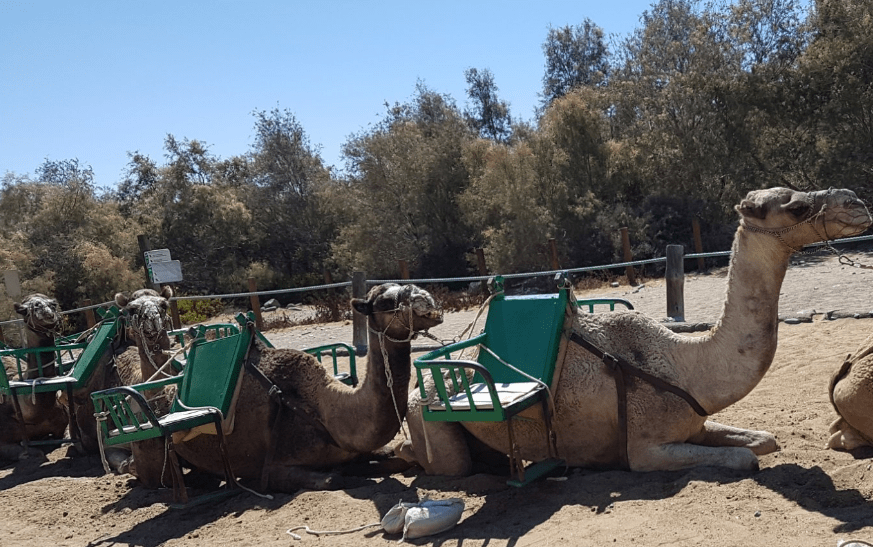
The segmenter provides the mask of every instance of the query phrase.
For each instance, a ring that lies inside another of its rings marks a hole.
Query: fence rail
[[[282,289],[221,294],[201,295],[172,297],[170,301],[224,299],[266,296],[350,287],[353,283],[349,281],[319,285]],[[558,269],[534,272],[507,274],[502,274],[506,279],[552,275],[565,272],[572,274],[648,265],[668,262],[666,256],[655,258],[616,263],[605,265]],[[464,277],[409,279],[387,279],[365,280],[366,285],[376,285],[386,283],[412,283],[425,284],[486,281],[493,275],[480,275]],[[808,245],[806,249],[813,247],[824,247],[828,245],[838,245],[873,240],[873,235],[841,238],[830,242],[821,242]],[[683,259],[695,259],[725,257],[730,256],[733,251],[720,251],[716,252],[684,254]],[[108,301],[61,312],[64,316],[113,305],[115,301]],[[0,327],[24,324],[20,318],[0,322]]]

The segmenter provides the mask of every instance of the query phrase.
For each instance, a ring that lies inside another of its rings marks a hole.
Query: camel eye
[[[810,204],[803,202],[798,202],[789,204],[788,209],[789,212],[796,217],[802,217],[808,214],[811,208]]]

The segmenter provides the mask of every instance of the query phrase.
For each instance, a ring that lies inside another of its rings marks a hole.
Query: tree
[[[472,108],[465,111],[464,115],[470,125],[481,137],[504,143],[508,142],[512,131],[512,119],[509,112],[509,104],[500,100],[497,96],[498,89],[494,81],[492,73],[487,69],[480,71],[474,68],[465,70],[465,77],[468,85],[467,94],[473,104]]]
[[[398,259],[408,260],[410,271],[427,275],[458,275],[466,273],[464,254],[470,246],[469,228],[462,222],[455,199],[468,183],[468,176],[462,160],[463,145],[473,137],[461,114],[450,98],[432,91],[421,83],[416,86],[416,94],[410,102],[389,107],[385,118],[371,130],[352,137],[344,146],[343,153],[351,169],[348,180],[334,182],[323,194],[326,203],[342,222],[332,248],[335,259],[345,270],[362,269],[373,275],[396,275]]]
[[[276,108],[271,111],[255,111],[255,139],[249,155],[249,174],[253,186],[245,193],[245,202],[251,211],[258,212],[251,217],[259,251],[254,257],[267,263],[291,279],[295,276],[310,275],[310,280],[319,279],[328,256],[334,228],[332,219],[320,207],[317,190],[326,185],[330,178],[330,172],[324,166],[317,148],[312,146],[302,126],[290,111]]]
[[[567,26],[556,29],[550,28],[545,42],[542,47],[546,58],[546,68],[543,80],[542,102],[544,107],[578,86],[597,86],[607,82],[610,70],[608,49],[604,41],[604,34],[602,29],[587,18],[577,27]]]

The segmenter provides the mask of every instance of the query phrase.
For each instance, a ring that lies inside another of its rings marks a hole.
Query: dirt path
[[[285,533],[288,528],[304,524],[320,530],[344,529],[378,521],[398,500],[459,497],[467,504],[460,524],[448,532],[411,543],[422,545],[475,547],[566,545],[583,546],[628,545],[834,547],[841,538],[873,541],[873,451],[851,454],[824,449],[828,425],[834,416],[827,397],[827,381],[834,368],[873,330],[873,293],[870,289],[873,271],[842,268],[831,258],[809,261],[788,270],[781,300],[782,317],[807,319],[811,322],[780,322],[778,348],[771,370],[749,396],[715,416],[715,420],[741,427],[768,430],[776,435],[782,450],[761,458],[761,472],[750,474],[707,468],[681,472],[639,473],[569,469],[564,481],[542,481],[519,490],[507,487],[502,476],[481,475],[460,479],[418,476],[410,471],[360,480],[357,487],[335,492],[298,492],[264,500],[247,494],[210,506],[179,512],[166,507],[169,491],[144,491],[131,476],[103,476],[98,459],[66,459],[61,449],[50,454],[47,462],[24,462],[0,469],[0,505],[6,509],[0,523],[0,546],[186,546],[393,545],[399,538],[374,528],[347,535],[317,537],[305,534],[298,542]],[[688,278],[685,288],[686,320],[713,323],[721,311],[725,278],[718,273]],[[281,345],[312,346],[322,341],[350,339],[352,326],[341,323],[288,329],[267,334]],[[647,282],[644,288],[617,287],[597,293],[629,298],[639,310],[656,317],[664,316],[665,298],[661,282]],[[470,322],[474,311],[447,315],[446,323],[434,332],[449,339]]]

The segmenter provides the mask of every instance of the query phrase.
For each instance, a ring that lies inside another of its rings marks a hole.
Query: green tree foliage
[[[542,100],[543,106],[547,106],[553,101],[580,86],[594,86],[604,84],[608,79],[610,66],[608,49],[604,40],[604,34],[602,29],[586,18],[583,23],[575,27],[569,26],[550,28],[545,42],[542,47],[546,58],[546,68],[543,80]]]
[[[333,245],[334,258],[345,272],[360,268],[372,276],[398,276],[398,260],[407,260],[411,273],[429,275],[458,275],[466,272],[464,254],[469,249],[470,233],[462,221],[455,199],[468,183],[468,176],[462,160],[463,144],[473,137],[461,114],[451,99],[430,90],[420,82],[411,102],[390,107],[385,118],[371,130],[352,137],[344,146],[344,155],[352,169],[348,181],[337,181],[324,191],[323,197],[335,213],[344,217]]]
[[[328,259],[334,228],[332,217],[324,211],[319,201],[318,190],[328,184],[330,173],[324,166],[317,149],[312,147],[301,125],[290,111],[275,109],[269,112],[255,111],[255,141],[248,157],[250,184],[245,193],[245,202],[253,214],[251,221],[258,252],[252,257],[268,264],[277,271],[283,273],[287,281],[294,280],[295,284],[318,281]]]
[[[321,283],[326,269],[339,281],[355,270],[365,270],[372,279],[399,276],[398,260],[406,260],[414,277],[457,276],[473,272],[470,249],[483,246],[491,272],[519,272],[549,268],[547,240],[556,238],[561,266],[576,267],[621,260],[620,229],[627,226],[636,259],[663,255],[666,244],[691,244],[691,219],[702,221],[705,250],[726,250],[737,219],[733,207],[748,190],[779,184],[809,191],[833,186],[853,188],[865,199],[873,201],[873,0],[818,1],[808,14],[799,0],[658,0],[645,13],[633,34],[606,47],[602,30],[591,21],[549,30],[542,48],[545,58],[541,108],[534,120],[514,123],[488,69],[466,70],[468,108],[461,113],[451,98],[418,84],[410,101],[389,106],[382,121],[348,138],[343,151],[347,169],[341,175],[326,168],[299,121],[287,110],[254,111],[254,138],[249,150],[228,158],[215,157],[203,141],[165,137],[164,156],[156,161],[135,151],[115,192],[100,189],[91,168],[77,160],[45,161],[31,177],[7,173],[0,182],[0,267],[21,271],[25,289],[53,294],[68,308],[83,298],[103,301],[119,290],[140,288],[142,259],[135,236],[148,235],[154,248],[167,247],[183,265],[182,292],[239,292],[252,277],[262,289]]]
[[[509,110],[509,104],[499,99],[497,95],[498,88],[494,82],[492,73],[487,69],[481,71],[472,68],[465,71],[465,78],[468,85],[467,94],[473,106],[463,114],[470,125],[481,137],[501,142],[508,142],[512,131],[512,120]]]

